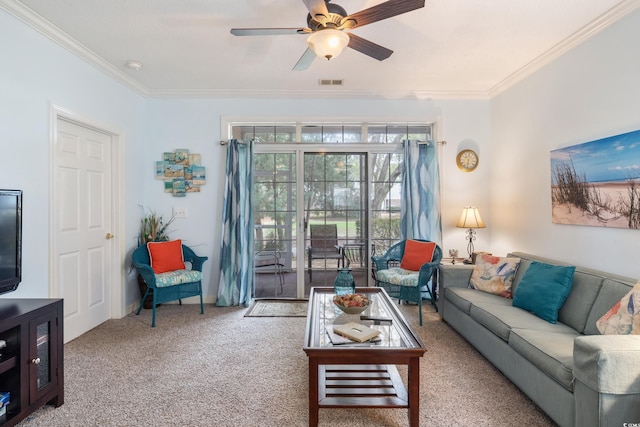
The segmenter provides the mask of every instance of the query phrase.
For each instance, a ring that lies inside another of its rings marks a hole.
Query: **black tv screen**
[[[0,294],[6,293],[16,290],[21,281],[22,217],[22,190],[0,190]]]

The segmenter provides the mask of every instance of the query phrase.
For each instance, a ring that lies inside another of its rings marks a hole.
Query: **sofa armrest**
[[[596,392],[610,394],[640,394],[640,337],[636,335],[592,335],[579,337],[574,340],[574,351],[573,356],[574,366],[573,370],[575,378]]]
[[[444,311],[444,296],[447,288],[458,287],[467,288],[473,269],[473,265],[459,264],[441,264],[438,269],[438,283],[436,297],[436,303],[438,310],[442,315]]]
[[[469,283],[474,265],[456,264],[442,264],[439,268],[439,282],[440,292],[443,292],[445,288],[452,287],[460,287],[467,288]]]

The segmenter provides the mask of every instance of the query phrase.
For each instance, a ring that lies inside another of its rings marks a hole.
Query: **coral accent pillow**
[[[518,268],[522,259],[514,257],[498,257],[487,254],[479,254],[476,258],[476,262],[470,280],[469,287],[474,289],[508,298],[512,297],[511,289]]]
[[[596,326],[601,334],[607,334],[628,335],[626,334],[640,335],[640,282],[638,282],[630,291],[596,322]]]
[[[147,247],[150,258],[151,266],[155,273],[158,274],[178,270],[185,269],[182,247],[182,241],[178,239],[173,241],[163,242],[148,242]]]
[[[548,264],[542,262],[532,261],[529,267],[524,274],[515,292],[513,299],[512,305],[531,312],[537,316],[551,323],[557,323],[558,312],[566,300],[572,288],[575,266],[560,266]]]
[[[432,242],[424,242],[413,240],[406,240],[404,252],[400,266],[402,269],[414,271],[419,271],[421,266],[426,263],[431,262],[435,251],[436,243]]]

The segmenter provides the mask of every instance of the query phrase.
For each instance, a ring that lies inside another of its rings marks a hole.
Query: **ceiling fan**
[[[337,57],[345,47],[349,47],[364,54],[381,61],[389,57],[393,51],[356,35],[343,31],[356,28],[424,7],[426,0],[390,0],[349,15],[342,7],[327,0],[302,0],[310,13],[307,16],[307,28],[231,28],[231,34],[238,36],[276,35],[287,35],[292,34],[309,35],[307,42],[309,46],[292,70],[306,70],[317,56],[329,59]]]

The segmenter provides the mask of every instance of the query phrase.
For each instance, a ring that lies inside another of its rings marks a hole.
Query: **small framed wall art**
[[[201,165],[201,154],[189,153],[189,149],[178,149],[173,152],[165,152],[163,155],[163,160],[156,162],[156,179],[163,180],[165,193],[170,193],[175,197],[185,197],[187,193],[200,192],[200,187],[206,183],[206,174],[205,167]]]

